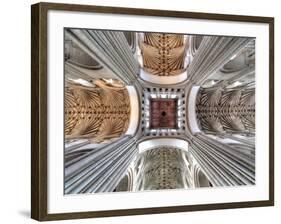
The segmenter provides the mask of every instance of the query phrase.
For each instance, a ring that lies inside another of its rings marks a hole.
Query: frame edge
[[[270,160],[269,167],[269,200],[271,204],[271,206],[274,206],[274,198],[275,194],[274,192],[275,186],[274,161],[274,109],[274,57],[275,59],[274,52],[274,17],[271,17],[271,19],[268,24],[269,24],[269,162]]]
[[[47,10],[43,8],[41,3],[31,5],[31,80],[31,218],[40,221],[45,220],[47,216],[47,31]]]
[[[198,19],[200,16],[200,19],[215,20],[239,21],[244,22],[249,22],[270,23],[274,17],[259,16],[247,15],[227,14],[217,13],[209,13],[190,11],[161,10],[157,9],[145,8],[133,8],[109,6],[97,5],[74,4],[70,4],[49,2],[39,2],[40,5],[48,10],[63,10],[67,11],[90,12],[107,13],[118,14],[137,15],[150,16],[169,17]]]
[[[38,120],[39,116],[38,103],[39,102],[38,95],[38,82],[39,58],[38,60],[39,54],[38,50],[39,46],[39,4],[31,5],[31,59],[32,57],[31,64],[31,218],[39,220],[40,200],[39,178],[39,163],[38,158],[39,152],[38,148],[39,142],[38,137],[36,134],[37,130],[39,130]]]

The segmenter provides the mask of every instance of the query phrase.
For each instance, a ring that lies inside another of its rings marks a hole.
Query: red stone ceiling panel
[[[177,99],[150,99],[150,128],[156,129],[159,128],[170,128],[174,129],[177,128],[177,124],[176,120],[177,118],[176,114],[177,108]]]

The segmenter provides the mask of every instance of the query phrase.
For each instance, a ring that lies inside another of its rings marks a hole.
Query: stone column
[[[196,85],[200,85],[211,75],[215,72],[223,65],[228,61],[229,61],[232,56],[236,54],[252,40],[249,38],[226,37],[210,36],[204,36],[203,40],[202,40],[198,49],[194,57],[192,62],[187,70],[188,78],[190,81]]]
[[[104,192],[109,192],[113,191],[118,184],[121,179],[128,168],[130,164],[133,160],[137,152],[135,141],[135,139],[129,136],[125,136],[111,143],[101,147],[94,148],[89,152],[75,159],[76,160],[65,168],[65,194],[85,193]]]
[[[124,82],[129,85],[133,83],[136,79],[139,72],[139,68],[138,64],[133,55],[133,53],[129,45],[123,32],[113,31],[85,30],[87,29],[67,29],[66,32],[67,37],[77,44],[77,45],[96,60],[101,64],[106,67],[113,71],[118,78]]]
[[[247,185],[251,185],[255,183],[255,158],[254,154],[250,153],[250,148],[247,147],[243,149],[226,144],[213,139],[201,133],[199,133],[194,136],[190,145],[190,151],[193,156],[196,160],[213,186],[228,186]]]

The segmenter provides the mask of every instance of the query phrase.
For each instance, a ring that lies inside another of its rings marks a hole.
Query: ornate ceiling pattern
[[[177,99],[150,99],[150,104],[151,106],[150,111],[151,115],[150,122],[150,127],[153,128],[177,128],[177,124],[176,120],[177,116],[176,117],[177,107]]]
[[[88,87],[73,83],[68,84],[65,90],[65,135],[66,139],[87,138],[94,142],[100,142],[104,140],[118,137],[125,133],[128,127],[130,112],[130,105],[128,92],[124,86],[120,86],[120,84],[108,83],[102,80],[95,80],[92,87]]]
[[[187,46],[187,42],[184,39],[184,35],[165,34],[155,33],[145,33],[143,42],[140,42],[140,48],[142,52],[143,60],[143,64],[144,70],[151,74],[161,76],[171,76],[178,75],[184,72],[185,68],[184,64]]]
[[[140,157],[141,162],[141,166],[138,177],[138,190],[147,190],[170,189],[185,188],[187,187],[185,171],[186,173],[187,168],[183,159],[183,155],[181,150],[174,147],[164,147],[155,148],[143,153]]]
[[[255,132],[255,93],[254,89],[249,89],[227,90],[219,89],[215,90],[201,89],[201,90],[197,99],[196,110],[198,121],[203,131],[217,132],[221,133],[228,132],[235,132],[244,133]]]

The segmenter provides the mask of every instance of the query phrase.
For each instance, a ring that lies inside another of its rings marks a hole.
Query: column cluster
[[[96,59],[100,64],[108,68],[121,80],[126,84],[132,84],[136,79],[139,72],[139,66],[137,62],[134,57],[133,53],[123,32],[113,31],[105,31],[82,29],[66,29],[65,34],[67,37],[75,43],[88,54],[92,57]]]
[[[70,152],[66,151],[66,156],[73,155],[72,158],[65,163],[65,193],[68,194],[84,193],[105,192],[112,192],[116,187],[133,160],[137,152],[136,147],[135,139],[130,136],[125,136],[114,141],[109,144],[101,145],[94,147],[84,153],[78,153],[86,149],[81,148],[73,149]]]
[[[191,153],[194,157],[205,174],[213,186],[227,186],[250,185],[255,183],[255,158],[254,147],[243,143],[240,141],[220,141],[216,138],[208,136],[202,133],[198,133],[193,138],[190,144],[190,149]]]
[[[188,78],[190,81],[197,85],[202,85],[206,79],[219,69],[223,65],[230,60],[232,56],[236,54],[248,44],[252,39],[250,38],[227,37],[211,36],[204,36],[196,53],[191,64],[190,65],[187,70]]]

